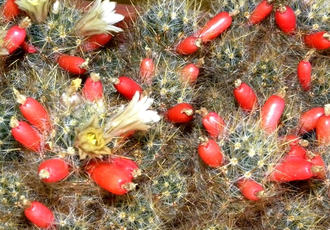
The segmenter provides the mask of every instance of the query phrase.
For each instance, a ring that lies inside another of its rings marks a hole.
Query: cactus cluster
[[[330,127],[322,129],[316,117],[311,117],[314,126],[308,133],[304,132],[301,121],[300,115],[316,107],[324,107],[324,113],[316,116],[329,117],[330,90],[329,58],[330,8],[327,0],[267,0],[274,8],[262,21],[252,24],[249,20],[257,6],[266,0],[210,0],[204,3],[196,0],[182,0],[132,1],[132,5],[122,5],[106,0],[97,0],[83,4],[74,1],[24,0],[0,0],[0,186],[0,229],[125,229],[129,230],[202,229],[283,229],[287,230],[310,229],[326,230],[330,228],[329,155]],[[50,169],[43,175],[37,171],[41,163],[53,158],[64,160],[69,166],[69,175],[53,183],[41,180],[55,172]],[[238,80],[250,86],[257,97],[254,108],[244,109],[234,96]],[[209,164],[200,156],[199,146],[203,145],[206,156],[208,140],[215,141],[218,153],[221,157],[220,166]],[[288,6],[293,10],[296,20],[293,34],[284,31],[276,15]],[[203,122],[205,111],[212,111],[222,117],[221,133],[212,136]],[[297,74],[297,65],[302,60],[308,60],[312,66],[310,89],[304,88]],[[326,30],[323,42],[329,47],[321,50],[307,45],[304,40],[307,35]],[[210,24],[223,11],[229,26],[216,36],[209,31]],[[40,202],[52,212],[54,216],[27,214],[33,202]],[[197,78],[183,76],[183,68],[192,63],[199,70]],[[285,103],[284,109],[266,109],[266,105],[274,96]],[[190,53],[181,53],[176,49],[187,38],[192,38],[192,43],[183,45]],[[179,111],[170,109],[185,102],[192,108]],[[13,28],[25,33],[20,36],[8,35]],[[153,70],[141,63],[147,58],[153,63]],[[86,92],[98,95],[89,97]],[[26,98],[34,99],[33,105]],[[292,136],[300,139],[296,143]]]

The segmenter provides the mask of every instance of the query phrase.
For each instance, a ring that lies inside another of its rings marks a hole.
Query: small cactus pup
[[[86,60],[80,57],[71,55],[63,54],[59,54],[59,55],[57,58],[57,62],[60,67],[66,71],[70,73],[80,75],[78,74],[83,74],[87,71],[88,67],[88,63],[89,61],[87,58]]]
[[[91,73],[89,77],[86,80],[83,87],[83,94],[86,99],[91,102],[99,100],[103,98],[103,85],[100,79],[100,78],[99,74],[95,73]]]
[[[90,161],[86,167],[85,167],[87,172],[90,176],[93,181],[101,187],[106,190],[114,194],[119,195],[123,195],[135,189],[136,185],[131,181],[135,178],[141,174],[141,173],[136,163],[129,159],[120,157],[115,157],[107,160],[101,161]]]
[[[248,24],[250,25],[254,25],[261,22],[262,21],[272,12],[273,8],[274,5],[272,4],[271,0],[263,0],[258,4],[250,15],[248,20]]]
[[[139,92],[139,94],[142,94],[142,89],[140,85],[137,82],[130,78],[125,76],[121,76],[117,78],[111,78],[110,80],[113,84],[116,90],[127,99],[130,100],[131,100],[136,93],[137,92]]]
[[[291,7],[287,6],[280,5],[276,10],[275,13],[275,19],[276,23],[281,30],[285,33],[288,34],[292,34],[295,32],[296,26],[296,17],[295,13]]]
[[[264,189],[262,185],[258,183],[254,180],[249,178],[242,178],[236,182],[236,185],[239,189],[244,197],[249,200],[254,201],[259,201],[261,197],[262,197],[264,193]]]
[[[314,54],[315,50],[316,49],[311,49],[306,55],[303,60],[302,60],[298,63],[297,70],[297,74],[298,80],[301,86],[305,91],[309,91],[311,89],[312,71],[312,66],[309,60],[313,52]]]
[[[15,0],[6,0],[2,7],[0,11],[2,16],[7,20],[11,21],[13,20],[19,15],[20,11],[17,4],[16,5]]]
[[[24,117],[28,120],[30,124],[37,128],[42,134],[46,133],[46,134],[51,132],[52,128],[50,117],[47,111],[43,105],[32,97],[28,97],[22,94],[20,94],[20,92],[14,88],[13,90],[16,98],[16,101],[20,104],[19,108]]]
[[[3,42],[2,47],[6,49],[8,53],[6,54],[10,54],[12,53],[20,47],[24,41],[26,37],[26,29],[29,25],[30,27],[30,19],[27,17],[21,21],[19,25],[14,25],[9,28],[4,38],[3,37]]]
[[[222,166],[224,162],[224,155],[220,147],[216,142],[216,141],[212,139],[208,139],[207,137],[200,137],[200,143],[198,147],[198,153],[203,162],[211,167],[217,168],[218,167]]]
[[[230,27],[230,26],[232,22],[232,15],[236,13],[235,11],[234,13],[230,13],[223,11],[225,12],[221,12],[216,15],[206,23],[202,29],[198,32],[198,37],[201,38],[202,43],[205,43],[215,39],[217,37],[223,32]]]
[[[201,45],[201,39],[195,36],[188,36],[178,43],[175,49],[176,53],[183,55],[188,55],[192,54],[196,52],[200,49]]]
[[[298,124],[299,134],[302,134],[307,133],[315,129],[317,124],[318,119],[325,113],[324,108],[325,107],[315,107],[313,108],[308,110],[301,114],[299,120]]]
[[[256,95],[252,88],[247,84],[243,82],[240,79],[236,79],[238,80],[235,80],[234,96],[239,106],[245,111],[249,112],[253,110],[257,104],[258,100]]]
[[[319,31],[321,32],[315,32],[305,35],[304,40],[306,46],[317,49],[318,50],[324,50],[330,48],[330,35],[328,32],[324,31]]]
[[[21,144],[26,148],[35,152],[40,152],[42,149],[42,142],[41,134],[29,124],[27,122],[23,121],[18,121],[16,117],[12,117],[10,121],[11,133],[15,139],[17,141]]]
[[[24,198],[23,197],[21,202],[24,208],[24,214],[29,221],[39,228],[44,229],[50,228],[54,225],[55,219],[53,212],[47,207],[43,204],[37,201],[30,201]]]
[[[39,165],[38,172],[39,178],[43,181],[49,183],[58,182],[62,180],[68,176],[70,172],[68,162],[67,164],[65,160],[58,158],[56,159],[49,159],[44,161]]]
[[[113,152],[107,145],[114,139],[120,139],[127,134],[131,132],[140,130],[145,131],[150,128],[149,124],[155,123],[159,121],[160,117],[156,111],[148,110],[154,100],[145,96],[140,99],[140,95],[137,91],[129,104],[125,107],[121,107],[119,111],[100,125],[99,119],[97,115],[95,115],[84,125],[76,130],[74,145],[78,150],[81,159],[85,159],[86,157],[93,158],[101,158],[105,155],[109,155]]]
[[[223,119],[218,113],[212,111],[210,112],[205,108],[203,107],[199,110],[194,111],[199,114],[201,114],[202,118],[202,123],[207,132],[208,132],[209,136],[215,139],[224,134],[226,126],[226,125]]]
[[[281,90],[279,93],[272,95],[268,98],[264,104],[261,109],[261,127],[266,133],[270,134],[276,131],[278,123],[279,123],[281,117],[284,110],[285,105],[284,96],[284,90]]]
[[[173,123],[184,123],[188,122],[192,120],[195,112],[194,113],[194,109],[192,105],[188,103],[183,102],[173,106],[166,111],[165,116],[167,120]]]
[[[316,138],[320,145],[330,145],[330,104],[326,104],[324,107],[324,113],[322,116],[321,115],[317,121],[316,126]]]

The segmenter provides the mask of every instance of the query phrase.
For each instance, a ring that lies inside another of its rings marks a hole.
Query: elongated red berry
[[[170,108],[169,108],[165,114],[166,119],[171,122],[176,123],[184,123],[188,122],[192,120],[194,115],[194,109],[192,105],[188,103],[183,103],[180,103]]]
[[[215,139],[216,139],[224,133],[226,125],[224,121],[221,116],[217,113],[212,111],[210,113],[206,108],[203,107],[195,112],[201,114],[203,118],[202,121],[204,127],[210,136],[211,137]]]
[[[311,49],[306,55],[304,59],[300,61],[297,67],[297,72],[298,80],[303,89],[307,91],[310,90],[311,86],[312,74],[312,66],[310,62],[309,61],[310,57],[314,51],[314,49]]]
[[[261,112],[261,126],[267,133],[271,133],[275,131],[282,115],[285,106],[285,102],[283,98],[283,95],[271,95],[267,100],[262,107]]]
[[[75,56],[64,54],[59,55],[59,56],[57,60],[58,65],[63,69],[73,74],[82,74],[86,72],[88,68],[88,59],[86,60],[80,57],[76,56]]]
[[[315,129],[317,124],[318,119],[323,115],[324,115],[324,107],[316,107],[309,110],[308,110],[300,115],[298,127],[299,129],[299,133],[302,134],[309,132]]]
[[[16,49],[20,47],[24,41],[26,37],[26,32],[25,28],[27,28],[30,24],[30,19],[26,18],[22,20],[22,21],[19,25],[15,25],[11,26],[7,32],[5,37],[4,38],[3,47],[7,49],[9,54],[13,53]]]
[[[45,182],[49,183],[56,182],[60,181],[65,178],[69,175],[69,165],[63,160],[58,158],[56,159],[50,159],[43,161],[40,165],[38,169],[38,174],[40,179]]]
[[[91,73],[90,75],[91,76],[87,78],[84,84],[83,90],[83,94],[87,100],[92,102],[103,98],[103,85],[101,81],[100,82],[100,78],[99,74],[95,73]]]
[[[298,145],[294,145],[296,146],[292,146],[290,150],[287,154],[286,157],[292,157],[292,156],[304,158],[306,157],[307,150],[304,148]]]
[[[37,53],[39,52],[37,48],[31,44],[25,41],[24,41],[21,46],[23,50],[27,53],[33,54],[31,53]]]
[[[206,138],[201,138],[200,137],[201,141],[198,147],[198,153],[200,157],[203,161],[206,164],[212,167],[220,167],[223,163],[223,159],[224,157],[221,149],[219,145],[217,144],[215,140]]]
[[[304,38],[305,45],[309,47],[314,48],[318,50],[324,50],[330,48],[330,35],[328,32],[324,31],[320,31],[320,32],[311,33],[306,35]]]
[[[320,179],[324,179],[326,178],[326,174],[327,170],[326,164],[319,153],[314,153],[310,152],[306,155],[309,155],[310,162],[316,167],[316,169],[314,173],[314,178]]]
[[[297,68],[297,72],[298,80],[302,88],[307,91],[310,90],[311,86],[311,81],[312,77],[311,76],[312,70],[312,66],[310,62],[308,61],[303,60],[301,61],[300,61]]]
[[[14,88],[14,93],[16,97],[17,101],[20,105],[19,107],[21,112],[25,118],[29,121],[29,123],[35,127],[42,133],[49,133],[52,129],[49,115],[47,111],[43,105],[32,97],[25,97],[27,96],[21,94],[15,89]]]
[[[259,3],[250,15],[249,19],[248,20],[249,25],[253,25],[258,23],[265,19],[272,11],[273,9],[273,4],[268,0],[264,0]]]
[[[275,12],[275,19],[276,23],[281,30],[285,33],[287,34],[291,34],[295,32],[296,26],[296,17],[294,12],[291,7],[287,6],[280,6]]]
[[[125,76],[121,76],[118,78],[114,78],[111,80],[114,85],[115,89],[122,95],[127,99],[130,100],[132,99],[134,95],[137,91],[140,92],[140,96],[142,93],[142,89],[139,84],[130,78]]]
[[[181,80],[182,82],[186,82],[190,84],[194,84],[196,81],[198,77],[200,71],[198,66],[193,63],[190,63],[183,67],[183,68],[180,73]]]
[[[257,201],[260,200],[260,197],[264,189],[262,185],[251,179],[243,178],[236,183],[236,185],[239,189],[244,197],[248,199],[253,201]]]
[[[292,150],[292,147],[296,146],[307,147],[309,144],[308,140],[303,139],[299,136],[291,134],[287,134],[289,135],[282,136],[281,139],[283,144],[288,145]]]
[[[131,190],[135,189],[135,184],[131,182],[135,178],[135,173],[138,169],[138,167],[135,163],[128,159],[122,158],[117,158],[114,160],[96,161],[92,161],[85,167],[90,176],[93,180],[95,182],[101,187],[106,190],[112,193],[117,195],[121,195],[125,194]]]
[[[232,22],[232,18],[230,14],[227,12],[220,12],[211,19],[206,24],[198,33],[198,37],[201,38],[202,42],[204,43],[212,40],[216,38],[217,37],[228,28],[229,28]]]
[[[26,218],[39,228],[46,229],[54,225],[55,220],[53,212],[47,207],[43,204],[39,202],[35,201],[29,201],[25,199],[22,202],[23,206],[25,207],[24,212]]]
[[[112,36],[111,34],[103,33],[104,34],[99,34],[93,35],[84,40],[80,46],[81,50],[85,52],[90,52],[98,49],[102,47],[108,43],[111,40]]]
[[[295,156],[291,156],[293,157],[287,157],[281,162],[277,164],[274,170],[268,178],[272,181],[283,182],[287,182],[299,180],[304,180],[312,178],[314,175],[313,171],[315,167],[311,162],[303,158]]]
[[[330,104],[326,104],[324,107],[324,113],[322,116],[321,115],[317,121],[316,126],[316,138],[319,142],[321,144],[329,145],[330,143]]]
[[[25,121],[19,121],[14,117],[12,117],[10,122],[11,132],[16,141],[20,143],[26,148],[36,152],[40,152],[41,150],[41,142],[42,144],[41,134],[35,129]]]
[[[176,47],[176,53],[183,55],[187,55],[192,54],[196,52],[200,49],[201,45],[201,39],[197,37],[193,36],[189,36],[180,42]]]
[[[257,97],[255,93],[251,87],[247,84],[243,82],[239,79],[238,78],[235,82],[234,95],[237,102],[242,109],[249,112],[253,110],[257,103]]]
[[[18,6],[15,2],[15,0],[7,0],[2,7],[1,12],[2,10],[2,14],[6,20],[12,20],[18,16],[20,12],[20,10]]]
[[[150,58],[145,58],[141,61],[140,68],[140,76],[143,81],[149,84],[151,84],[153,78],[155,74],[155,66],[154,61]]]

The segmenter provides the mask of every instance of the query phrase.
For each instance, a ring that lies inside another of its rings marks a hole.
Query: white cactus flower
[[[112,117],[111,117],[109,122],[107,122],[105,129],[107,134],[110,134],[115,137],[119,137],[128,132],[138,130],[147,130],[150,128],[149,124],[158,122],[161,119],[157,112],[152,110],[148,110],[153,103],[153,99],[146,97],[140,98],[139,92],[136,92],[130,103],[119,111]]]
[[[124,16],[120,14],[115,13],[116,2],[110,2],[109,0],[105,0],[101,2],[101,0],[95,0],[94,2],[88,11],[83,17],[79,19],[75,25],[75,30],[78,35],[83,36],[89,36],[97,34],[107,33],[111,33],[113,32],[117,33],[123,31],[121,28],[114,26],[114,24],[123,20]]]
[[[37,23],[41,23],[45,21],[48,15],[48,14],[52,1],[48,0],[16,0],[15,2],[21,10],[25,11],[29,16],[33,22]]]

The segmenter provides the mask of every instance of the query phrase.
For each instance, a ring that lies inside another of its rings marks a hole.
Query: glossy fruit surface
[[[311,86],[312,74],[312,66],[310,62],[308,61],[303,60],[299,62],[297,69],[297,74],[299,82],[303,89],[307,91],[310,90]]]
[[[119,195],[124,195],[135,187],[132,181],[134,178],[134,171],[139,167],[133,162],[126,162],[131,160],[123,158],[117,158],[116,160],[104,161],[92,161],[87,165],[86,169],[89,174],[93,180],[101,187],[106,190],[114,194]]]
[[[273,4],[269,3],[267,0],[263,0],[258,4],[251,14],[248,20],[248,23],[251,25],[257,24],[258,23],[265,19],[272,11],[273,9]]]
[[[306,157],[307,150],[304,148],[298,145],[294,145],[296,146],[292,146],[289,152],[287,153],[286,157],[293,157],[291,156],[299,157],[303,159]]]
[[[276,165],[275,169],[272,173],[269,178],[271,181],[286,182],[300,180],[304,180],[309,179],[314,176],[312,169],[313,164],[307,160],[300,157],[294,156],[290,157],[286,157],[283,161]]]
[[[201,114],[203,118],[202,121],[204,127],[210,136],[211,137],[215,139],[216,139],[221,135],[224,133],[226,125],[224,121],[221,116],[217,113],[212,111],[211,112],[207,111],[207,109],[202,107],[199,111],[195,111]]]
[[[220,12],[207,22],[205,26],[199,31],[198,36],[200,38],[201,38],[203,43],[210,41],[216,38],[217,37],[228,28],[229,28],[232,22],[232,18],[230,14],[227,12]]]
[[[140,68],[140,76],[145,82],[150,84],[152,81],[153,76],[154,78],[155,70],[155,65],[152,59],[150,58],[145,58],[141,61]]]
[[[285,103],[284,99],[280,96],[276,95],[271,95],[264,104],[261,110],[261,126],[267,133],[271,133],[275,131],[282,115],[283,111],[284,111]]]
[[[55,220],[54,216],[51,210],[47,207],[41,203],[36,201],[31,201],[33,202],[26,202],[26,207],[24,211],[25,216],[35,225],[40,228],[46,229],[47,228],[51,227]]]
[[[215,140],[211,139],[203,138],[203,139],[199,145],[198,148],[198,153],[200,157],[203,161],[206,164],[212,167],[220,167],[223,163],[223,154],[221,150],[219,145],[217,144]]]
[[[198,67],[193,63],[190,63],[183,67],[183,68],[180,73],[181,80],[184,82],[189,82],[187,83],[191,84],[195,83],[198,77],[200,71]]]
[[[314,165],[312,166],[317,166],[317,172],[314,173],[314,177],[318,179],[326,179],[326,175],[327,169],[326,164],[320,154],[316,153],[311,154],[313,155],[312,159],[309,161]]]
[[[117,91],[127,99],[130,100],[132,99],[134,95],[137,91],[140,92],[140,96],[142,93],[142,88],[138,85],[139,84],[130,78],[125,76],[120,76],[119,78],[113,79],[114,86]]]
[[[65,178],[69,175],[69,166],[64,160],[60,159],[49,159],[44,161],[40,164],[40,165],[38,169],[38,173],[41,180],[48,183],[57,182]]]
[[[86,60],[80,57],[70,55],[62,54],[58,57],[57,62],[61,68],[73,74],[82,74],[86,72],[87,70],[87,64]]]
[[[328,32],[324,31],[319,31],[321,32],[317,32],[306,35],[304,38],[305,45],[306,45],[309,47],[314,48],[318,50],[322,50],[330,48],[330,35]]]
[[[235,82],[234,95],[235,98],[240,107],[244,110],[250,112],[256,106],[257,102],[257,97],[255,93],[251,87],[247,84],[243,82],[239,79],[238,78]]]
[[[276,23],[281,30],[285,33],[288,34],[293,34],[296,28],[296,17],[294,12],[291,7],[287,6],[283,6],[281,7],[275,11],[275,19]]]
[[[298,123],[299,133],[301,134],[309,132],[315,129],[317,124],[318,119],[323,115],[324,115],[324,108],[322,107],[316,107],[311,109],[310,109],[300,115],[299,124]]]
[[[39,52],[37,48],[31,44],[25,41],[21,44],[22,49],[27,53],[33,54],[31,53],[37,53]]]
[[[41,151],[41,136],[39,132],[26,122],[24,121],[19,121],[15,118],[12,118],[10,123],[11,131],[12,134],[16,141],[20,143],[26,148],[31,150],[37,152]]]
[[[21,46],[24,41],[26,37],[26,30],[17,25],[13,25],[15,26],[10,27],[5,37],[4,38],[4,43],[3,47],[7,49],[9,54],[13,53],[17,48]]]
[[[262,185],[251,179],[247,179],[245,178],[240,180],[239,180],[236,185],[240,190],[243,196],[248,199],[253,201],[257,201],[261,199],[258,196],[259,193],[265,190],[264,189]]]
[[[326,104],[324,108],[324,113],[322,116],[321,115],[317,121],[315,129],[316,129],[316,138],[319,142],[321,144],[329,145],[330,143],[330,104]]]
[[[90,77],[87,78],[85,82],[82,91],[83,89],[83,94],[84,96],[87,100],[92,102],[103,98],[103,85],[101,81],[100,82],[100,77],[99,75],[95,73],[91,73]]]
[[[193,118],[194,113],[194,109],[192,105],[188,103],[180,103],[168,109],[165,115],[166,119],[171,122],[176,123],[183,123],[191,121]]]
[[[190,37],[187,37],[179,43],[176,47],[176,53],[184,55],[187,55],[192,54],[198,51],[201,45],[201,39],[197,37],[193,36],[188,36]]]
[[[81,46],[80,46],[82,50],[86,52],[90,52],[96,50],[100,48],[106,44],[111,40],[112,36],[113,35],[109,34],[103,33],[105,34],[99,34],[93,35],[89,37],[85,40],[82,42]]]
[[[17,94],[17,100],[20,104],[19,108],[24,117],[28,120],[30,124],[37,128],[41,133],[48,132],[48,134],[51,130],[51,123],[49,115],[44,106],[39,102],[33,98],[31,97],[26,97],[22,95]]]
[[[20,10],[15,2],[15,0],[6,0],[2,7],[2,13],[5,19],[10,20],[12,20],[18,16],[20,12]]]

